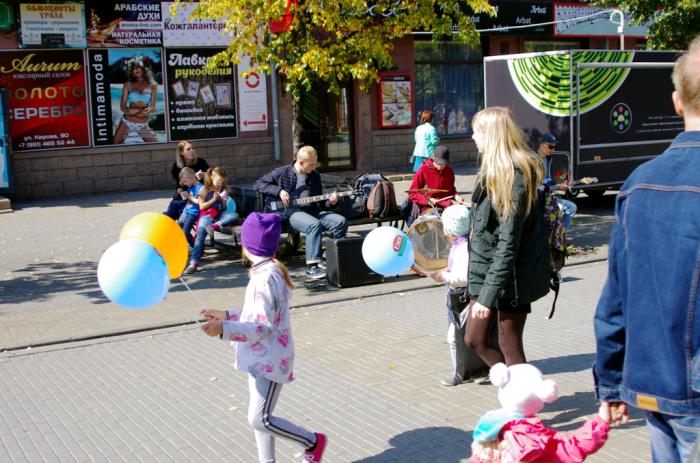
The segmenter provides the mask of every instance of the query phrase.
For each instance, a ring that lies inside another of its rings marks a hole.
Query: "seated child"
[[[585,421],[579,429],[565,434],[546,427],[535,415],[542,409],[545,403],[550,403],[558,398],[558,391],[555,383],[551,380],[544,380],[542,373],[534,366],[527,364],[518,364],[508,367],[502,363],[497,363],[490,370],[491,383],[499,388],[498,398],[503,408],[496,410],[491,410],[481,417],[473,433],[471,463],[514,462],[570,463],[584,461],[587,456],[599,450],[607,440],[609,427],[602,417],[597,415]]]
[[[179,178],[182,185],[187,187],[187,191],[181,191],[181,197],[188,202],[178,220],[178,224],[182,227],[189,245],[193,246],[194,242],[191,232],[199,217],[200,210],[199,206],[200,202],[200,198],[199,193],[203,186],[196,176],[194,170],[188,167],[185,167],[180,171]]]
[[[235,211],[235,204],[228,194],[226,188],[227,173],[223,167],[213,167],[208,169],[205,175],[204,184],[199,193],[200,203],[199,221],[196,228],[194,244],[189,265],[183,273],[188,274],[196,272],[202,255],[206,236],[221,226],[225,226],[233,223],[239,218]],[[229,200],[233,205],[229,206]]]

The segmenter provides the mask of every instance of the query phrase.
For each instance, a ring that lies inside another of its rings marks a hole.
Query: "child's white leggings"
[[[256,378],[249,374],[249,387],[250,399],[248,413],[248,421],[255,431],[259,459],[260,463],[275,463],[274,436],[295,440],[308,449],[314,446],[316,439],[315,434],[300,427],[286,420],[271,415],[272,414],[283,385],[264,378]]]

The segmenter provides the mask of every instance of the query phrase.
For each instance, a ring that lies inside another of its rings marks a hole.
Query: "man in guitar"
[[[348,226],[346,218],[341,215],[326,210],[336,204],[338,200],[337,194],[332,194],[323,202],[313,202],[303,205],[296,205],[297,201],[304,202],[303,198],[322,195],[322,186],[320,173],[316,170],[317,162],[317,152],[312,146],[303,146],[297,153],[295,162],[275,169],[257,180],[254,185],[255,190],[266,195],[268,200],[281,201],[283,210],[274,209],[282,214],[292,228],[306,235],[306,276],[311,279],[320,279],[326,277],[326,269],[325,262],[322,258],[322,240],[324,230],[328,230],[331,238],[341,238],[346,235]]]
[[[563,183],[556,185],[552,175],[552,168],[553,160],[552,156],[558,142],[557,138],[552,133],[545,133],[540,137],[538,149],[538,153],[542,159],[544,170],[544,185],[553,189],[559,189],[565,191],[569,189],[568,181],[564,181]],[[561,197],[557,197],[557,203],[563,214],[564,225],[567,231],[569,231],[575,214],[578,208],[575,203]]]

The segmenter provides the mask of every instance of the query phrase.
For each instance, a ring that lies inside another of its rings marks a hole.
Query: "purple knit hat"
[[[280,241],[281,225],[280,218],[278,214],[252,212],[245,220],[242,226],[241,233],[241,241],[243,246],[247,251],[256,256],[263,257],[272,257],[276,252]]]

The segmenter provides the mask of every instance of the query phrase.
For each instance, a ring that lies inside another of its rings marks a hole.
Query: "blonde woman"
[[[540,159],[526,146],[524,135],[517,125],[509,108],[491,107],[478,112],[473,119],[473,137],[482,160],[472,200],[473,213],[469,267],[470,318],[467,327],[466,342],[490,366],[502,361],[509,365],[526,362],[522,338],[527,315],[531,310],[530,304],[549,292],[548,273],[548,252],[542,206],[537,200],[537,186],[542,182],[543,174]],[[500,351],[489,343],[490,326],[497,321],[499,325],[499,341]]]

